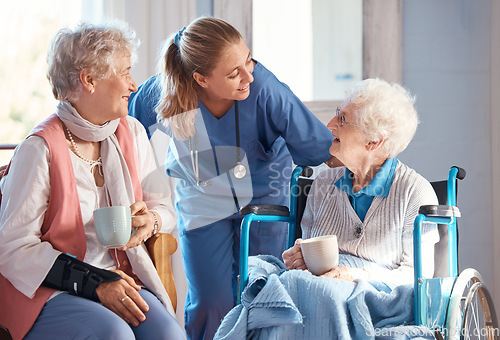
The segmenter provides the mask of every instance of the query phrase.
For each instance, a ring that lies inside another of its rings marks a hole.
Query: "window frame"
[[[363,0],[363,79],[379,77],[390,82],[402,83],[402,0]],[[252,1],[244,0],[213,0],[214,16],[230,22],[240,31],[250,50],[252,50]],[[326,123],[336,107],[340,105],[341,101],[305,101],[306,106],[322,121]]]

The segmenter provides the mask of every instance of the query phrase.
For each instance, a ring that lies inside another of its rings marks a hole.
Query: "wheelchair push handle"
[[[253,213],[256,215],[269,215],[286,216],[290,216],[290,214],[295,214],[295,204],[291,204],[292,207],[289,211],[289,207],[277,205],[269,204],[255,204],[253,205],[248,205],[239,210],[240,215],[247,215]],[[304,177],[308,178],[312,176],[314,171],[311,167],[298,165],[293,171],[291,178],[290,190],[291,192],[293,202],[297,202],[295,200],[298,193],[297,184],[300,177]]]
[[[457,170],[456,177],[457,179],[462,180],[465,178],[466,174],[466,170],[458,166],[452,166],[451,170],[455,168]]]
[[[461,180],[465,178],[466,172],[463,168],[456,166],[452,166],[449,171],[447,183],[447,205],[427,205],[419,207],[419,214],[415,220],[414,227],[414,259],[415,281],[422,277],[421,248],[420,249],[421,237],[421,227],[423,222],[428,222],[448,225],[448,250],[449,262],[450,266],[449,271],[449,276],[457,277],[457,266],[451,264],[456,264],[457,254],[456,244],[457,236],[456,218],[460,216],[460,210],[456,207],[457,185],[457,179]]]
[[[452,206],[456,206],[457,183],[457,180],[462,180],[464,179],[466,175],[466,171],[462,168],[457,166],[452,166],[449,171],[448,179],[447,184],[447,205]]]
[[[302,172],[301,172],[300,176],[304,177],[309,178],[313,175],[313,169],[311,167],[305,166],[297,166],[301,168],[302,168]]]
[[[413,235],[414,239],[414,306],[415,324],[420,325],[424,324],[423,308],[419,303],[420,296],[423,294],[420,289],[420,285],[425,281],[422,278],[422,261],[421,238],[421,232],[422,224],[425,222],[447,225],[448,231],[448,267],[449,277],[458,277],[457,252],[457,229],[456,218],[460,216],[460,210],[456,207],[457,181],[465,178],[466,172],[464,169],[457,166],[452,166],[449,171],[447,183],[447,205],[427,205],[419,207],[419,215],[415,218]]]

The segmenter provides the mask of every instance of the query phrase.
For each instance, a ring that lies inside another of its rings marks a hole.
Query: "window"
[[[52,94],[50,86],[46,76],[46,53],[51,38],[56,31],[63,26],[76,24],[80,19],[81,1],[53,0],[38,1],[4,1],[0,15],[0,43],[2,50],[0,57],[0,92],[2,96],[0,103],[0,144],[18,144],[34,126],[55,111],[57,103]],[[0,155],[0,164],[6,164],[10,158],[12,152],[2,151]]]
[[[267,67],[282,81],[287,84],[302,101],[342,101],[346,90],[362,79],[362,0],[253,0],[252,36],[253,56]]]
[[[362,79],[379,77],[390,82],[402,83],[402,0],[362,0]],[[255,0],[251,1],[245,0],[213,0],[214,16],[227,20],[234,25],[242,34],[249,47],[253,52],[252,42],[257,43],[252,39],[255,10],[252,12],[252,7],[259,6],[258,2],[263,0]],[[335,109],[341,102],[337,100],[314,99],[310,101],[301,98],[312,112],[321,120],[326,123],[330,120]],[[312,2],[314,6],[320,4],[331,6],[338,0],[309,0],[297,1],[284,1],[286,8],[295,2],[302,6],[304,2]],[[283,15],[283,11],[271,12],[276,18]],[[344,5],[351,5],[358,1],[342,1]],[[268,0],[269,3],[280,0]],[[266,60],[262,60],[264,64],[268,64]],[[339,12],[345,12],[344,8]]]

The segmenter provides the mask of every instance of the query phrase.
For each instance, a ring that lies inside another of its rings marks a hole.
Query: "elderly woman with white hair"
[[[431,184],[412,169],[400,162],[396,156],[405,149],[414,135],[418,124],[417,112],[414,107],[414,98],[400,85],[388,83],[379,79],[367,79],[357,84],[348,92],[347,97],[328,126],[335,138],[329,151],[346,166],[325,170],[314,180],[301,224],[304,239],[322,235],[337,235],[341,256],[340,265],[321,276],[347,280],[366,279],[385,283],[389,287],[413,282],[413,223],[421,205],[437,204],[437,199]],[[439,237],[435,225],[429,224],[423,232],[424,275],[432,277],[434,246]],[[294,246],[283,253],[283,258],[288,269],[307,269],[301,253],[299,238]]]
[[[145,130],[137,120],[128,116],[128,97],[138,89],[130,73],[138,42],[134,31],[125,24],[118,23],[94,25],[84,23],[73,29],[61,29],[53,38],[48,55],[48,77],[55,97],[59,102],[55,113],[39,124],[17,148],[0,184],[2,196],[0,218],[0,324],[7,327],[14,339],[184,339],[184,332],[173,316],[172,305],[144,245],[144,240],[159,231],[170,232],[177,225],[170,192],[152,192],[145,181],[156,168],[155,158]],[[136,231],[124,247],[109,250],[98,241],[93,215],[93,210],[110,206],[128,206],[134,218],[131,223]]]

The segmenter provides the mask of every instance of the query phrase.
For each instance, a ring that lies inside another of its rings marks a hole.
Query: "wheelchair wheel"
[[[453,340],[464,339],[477,339],[498,340],[500,336],[496,315],[490,294],[483,284],[483,280],[480,274],[474,269],[469,268],[463,271],[456,280],[451,293],[447,314],[446,329],[448,335],[447,339]]]

